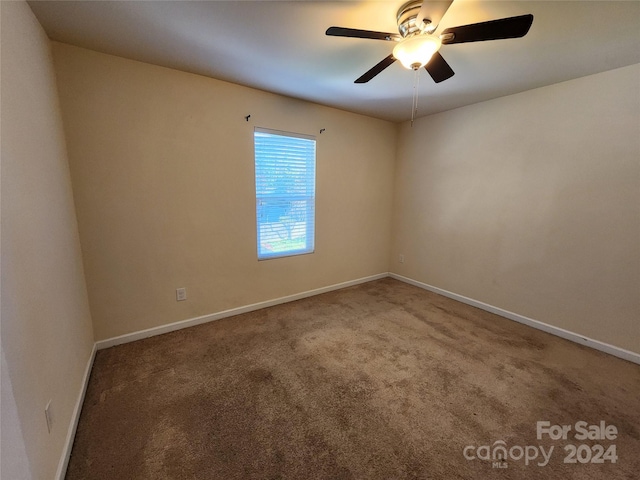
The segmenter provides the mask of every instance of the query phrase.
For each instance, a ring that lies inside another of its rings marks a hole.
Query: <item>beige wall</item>
[[[399,131],[391,263],[392,272],[635,352],[640,350],[640,64],[446,112],[418,120],[413,127],[403,123]],[[405,264],[397,262],[400,253],[405,254]]]
[[[49,41],[25,2],[1,2],[1,59],[2,63],[1,104],[1,213],[2,219],[1,242],[1,313],[3,376],[3,388],[11,386],[16,408],[6,408],[13,403],[2,404],[2,478],[14,478],[17,473],[37,479],[53,479],[61,458],[72,414],[81,389],[83,375],[93,347],[93,335],[86,291],[66,152]],[[53,431],[47,432],[44,410],[48,400],[52,399]],[[29,466],[16,464],[15,452],[26,451]],[[20,427],[5,431],[5,426],[16,425],[8,416],[17,413]],[[6,438],[9,431],[14,438]]]
[[[393,272],[632,351],[640,351],[637,322],[640,309],[634,291],[640,286],[638,202],[638,66],[624,68],[439,114],[400,126],[396,152],[396,125],[203,77],[53,43],[96,339],[106,338],[387,271],[390,251]],[[317,251],[313,255],[261,262],[256,261],[252,137],[254,126],[318,135]],[[394,222],[390,225],[391,184],[396,156]],[[175,302],[175,287],[187,286],[188,301]],[[397,262],[399,252],[407,256],[404,265]]]
[[[95,332],[98,340],[376,274],[388,271],[396,125],[385,122],[208,78],[54,43],[54,56],[66,133],[86,276]],[[256,252],[253,139],[254,126],[317,135],[317,158],[316,253],[309,255],[257,262]],[[175,288],[187,287],[188,301],[175,302]]]

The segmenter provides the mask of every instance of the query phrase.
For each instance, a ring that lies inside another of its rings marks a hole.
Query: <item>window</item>
[[[257,232],[258,260],[309,253],[314,252],[315,208],[315,168],[316,142],[314,137],[273,131],[256,128],[254,134]]]

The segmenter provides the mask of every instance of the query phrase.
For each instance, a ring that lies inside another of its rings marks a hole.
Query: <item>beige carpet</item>
[[[496,478],[505,479],[635,479],[640,471],[640,367],[392,279],[382,280],[104,350],[97,353],[66,479],[456,479]],[[618,432],[615,440],[575,440],[575,423],[614,425]],[[536,439],[537,421],[572,426],[566,440]],[[604,463],[564,463],[566,445],[574,444],[581,460],[597,459],[608,451]],[[504,462],[464,458],[484,457],[503,441],[508,453]],[[552,454],[546,466],[539,445]],[[618,461],[611,463],[612,444]]]

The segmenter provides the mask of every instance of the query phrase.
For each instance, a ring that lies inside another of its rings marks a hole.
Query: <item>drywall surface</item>
[[[392,272],[634,352],[640,352],[640,116],[640,65],[634,65],[438,114],[402,126],[399,130],[391,261]],[[399,254],[404,254],[405,263],[399,263]]]
[[[93,349],[93,335],[72,194],[72,190],[49,41],[25,2],[1,2],[1,90],[1,211],[2,339],[3,377],[7,372],[10,382],[3,378],[3,397],[5,385],[10,385],[20,429],[13,428],[6,432],[5,416],[13,413],[9,403],[2,407],[2,447],[10,443],[20,454],[19,463],[5,467],[3,447],[3,478],[17,474],[38,479],[54,479],[65,446],[73,410],[81,390],[83,375]],[[51,399],[52,429],[49,434],[43,409]],[[29,465],[23,465],[21,452],[25,452]],[[6,434],[12,434],[15,438],[7,439]]]
[[[33,478],[31,474],[23,436],[12,387],[4,352],[3,350],[1,353],[0,365],[1,369],[0,378],[1,383],[0,392],[1,396],[0,401],[1,416],[0,423],[0,478],[6,478],[14,480],[29,480]]]
[[[97,340],[104,339],[385,272],[388,267],[396,128],[394,124],[187,73],[116,57],[54,42],[54,56],[66,134],[90,304]],[[262,261],[257,261],[253,135],[255,126],[317,136],[316,221],[315,254]],[[175,289],[185,286],[188,300],[177,303]]]

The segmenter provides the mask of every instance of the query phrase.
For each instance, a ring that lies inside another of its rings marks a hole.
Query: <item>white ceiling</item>
[[[353,84],[354,80],[390,53],[395,43],[382,41],[324,36],[327,27],[338,26],[397,33],[396,13],[404,0],[352,1],[50,1],[28,1],[31,8],[51,39],[115,55],[195,73],[260,89],[393,121],[410,119],[413,88],[413,74],[396,62],[367,84]],[[451,79],[436,85],[423,68],[420,73],[418,117],[522,91],[640,62],[640,1],[507,1],[455,0],[441,22],[437,33],[448,27],[531,13],[534,19],[530,32],[525,38],[442,46],[441,53],[456,73]]]

